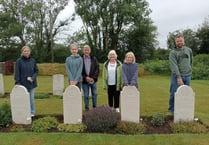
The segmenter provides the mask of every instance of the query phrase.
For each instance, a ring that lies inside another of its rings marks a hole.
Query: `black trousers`
[[[119,108],[119,103],[120,91],[117,91],[116,89],[116,85],[108,85],[108,104],[110,107]],[[113,105],[114,102],[114,107]]]

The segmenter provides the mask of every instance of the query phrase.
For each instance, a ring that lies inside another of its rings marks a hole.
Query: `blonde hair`
[[[26,46],[26,45],[22,47],[21,50],[21,55],[23,55],[24,48],[25,49],[29,49],[30,53],[31,52],[31,48],[30,50],[29,46]]]
[[[70,46],[70,50],[74,45],[78,50],[78,45],[76,44],[71,44]]]
[[[132,63],[134,64],[136,60],[135,57],[134,53],[130,51],[131,52],[128,52],[126,53],[124,62],[126,62],[126,58],[129,56],[131,56],[133,58],[133,62]]]
[[[108,59],[110,59],[110,55],[113,54],[114,54],[117,60],[117,55],[115,50],[110,50],[108,54]]]

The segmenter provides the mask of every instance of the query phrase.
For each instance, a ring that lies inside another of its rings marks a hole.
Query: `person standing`
[[[169,105],[168,112],[169,110],[168,115],[173,115],[174,109],[174,95],[178,87],[182,85],[190,85],[190,83],[192,72],[193,54],[192,50],[184,45],[184,39],[183,35],[177,35],[175,38],[176,49],[175,47],[173,50],[172,49],[169,55],[169,60],[171,72],[170,91]]]
[[[36,63],[35,59],[31,58],[31,51],[29,47],[27,46],[23,46],[21,50],[21,57],[16,60],[15,69],[15,73],[14,77],[15,81],[15,85],[21,85],[25,87],[29,93],[30,97],[30,102],[31,114],[32,118],[35,114],[35,110],[34,99],[35,88],[37,87],[37,78],[36,80],[39,71]]]
[[[83,65],[82,78],[83,76],[82,86],[84,94],[85,111],[88,111],[89,109],[89,90],[91,90],[92,98],[92,105],[94,109],[97,105],[97,87],[96,83],[98,79],[99,71],[99,64],[96,57],[91,55],[91,50],[90,46],[86,45],[85,45],[83,49]]]
[[[82,75],[83,61],[81,57],[78,53],[78,46],[76,44],[72,44],[70,47],[71,56],[70,54],[70,56],[66,58],[66,67],[68,78],[69,85],[75,85],[80,89],[81,89]]]
[[[106,89],[107,89],[108,95],[108,105],[112,108],[114,108],[116,112],[120,112],[119,105],[119,101],[120,93],[122,82],[122,75],[121,77],[122,71],[122,65],[120,61],[118,60],[117,59],[117,55],[115,51],[116,50],[110,50],[108,54],[108,60],[104,63],[103,68],[103,88]],[[114,102],[114,106],[113,104]]]
[[[136,86],[134,87],[138,88],[138,65],[139,64],[135,63],[135,54],[134,56],[133,52],[129,52],[127,53],[126,53],[124,62],[122,66],[122,76],[123,86]]]

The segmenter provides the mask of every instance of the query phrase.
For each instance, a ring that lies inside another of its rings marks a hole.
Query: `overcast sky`
[[[153,21],[154,21],[154,25],[157,26],[158,35],[159,47],[164,48],[168,47],[166,43],[169,32],[173,32],[177,30],[180,30],[190,28],[194,30],[196,30],[203,22],[205,18],[209,16],[209,0],[146,0],[149,2],[152,12],[150,16]],[[61,15],[63,16],[67,16],[74,11],[72,0],[70,0],[70,3],[62,13]],[[69,31],[74,31],[79,29],[80,28],[82,23],[81,20],[76,20],[70,28],[71,30]]]
[[[167,38],[169,32],[173,32],[176,30],[180,30],[190,28],[194,30],[196,30],[203,22],[205,18],[209,16],[209,0],[147,0],[149,3],[152,10],[151,17],[154,22],[154,25],[156,25],[158,30],[159,35],[158,36],[159,46],[163,48],[166,48],[166,44]]]

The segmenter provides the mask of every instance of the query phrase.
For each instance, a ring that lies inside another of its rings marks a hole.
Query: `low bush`
[[[177,123],[171,123],[170,125],[173,131],[173,133],[207,133],[208,131],[208,130],[204,125],[197,122],[181,122]]]
[[[10,105],[9,105],[5,103],[1,105],[0,108],[0,128],[1,128],[8,126],[11,122],[12,124],[12,118]]]
[[[165,122],[163,114],[159,113],[155,114],[152,118],[151,122],[153,126],[157,127],[162,126]]]
[[[169,61],[167,60],[151,60],[153,61],[148,61],[144,63],[144,67],[145,71],[147,71],[153,74],[168,74],[166,75],[170,74],[170,72]]]
[[[93,132],[107,132],[116,127],[117,123],[120,118],[120,114],[113,111],[112,110],[110,107],[104,106],[100,106],[96,108],[88,111],[88,112],[85,113],[84,120],[85,125],[86,123],[87,129],[88,131]]]
[[[146,129],[145,125],[141,123],[137,123],[124,121],[119,121],[117,124],[116,131],[117,133],[124,134],[142,134],[144,133]]]
[[[22,125],[13,125],[10,130],[12,132],[21,132],[25,131],[25,127]]]
[[[58,122],[56,118],[54,117],[46,116],[48,117],[44,117],[36,120],[32,123],[32,131],[37,132],[46,132],[50,130],[50,129],[54,129],[57,128],[58,124]]]
[[[59,131],[64,132],[78,133],[83,132],[85,131],[87,127],[85,126],[87,125],[81,124],[59,124],[57,128],[58,128]]]

